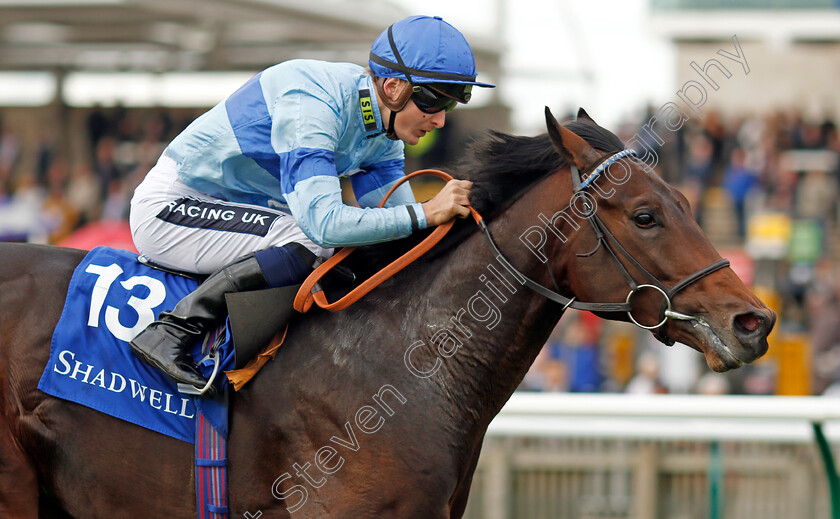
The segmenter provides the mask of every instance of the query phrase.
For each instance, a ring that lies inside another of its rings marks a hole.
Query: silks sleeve
[[[295,147],[286,152],[284,180],[282,184],[283,194],[297,223],[309,238],[322,247],[356,246],[377,243],[406,237],[425,220],[422,206],[417,203],[385,208],[358,208],[346,205],[342,201],[340,184],[335,164],[335,147],[338,140],[337,117],[330,105],[314,96],[299,92],[284,100],[284,116],[288,118],[291,113],[298,113],[296,124],[289,121],[282,125],[286,130],[295,129]],[[406,200],[404,191],[398,200]]]

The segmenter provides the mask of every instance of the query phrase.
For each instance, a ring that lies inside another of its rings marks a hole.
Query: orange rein
[[[424,254],[440,241],[448,232],[454,223],[454,219],[438,226],[420,243],[359,285],[346,295],[333,303],[328,302],[321,288],[315,288],[319,280],[332,268],[354,251],[356,247],[345,247],[315,269],[303,283],[296,295],[293,306],[296,311],[304,313],[310,309],[314,302],[320,307],[334,312],[347,308],[375,288]],[[423,175],[431,175],[436,176],[446,181],[452,180],[452,176],[445,172],[438,170],[427,169],[416,171],[405,176],[396,183],[385,196],[377,207],[382,207],[397,187],[412,178]],[[478,223],[483,219],[473,208],[469,207],[473,219]]]

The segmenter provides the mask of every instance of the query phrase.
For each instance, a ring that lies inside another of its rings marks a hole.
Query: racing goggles
[[[434,114],[444,110],[447,112],[451,112],[459,102],[465,104],[470,100],[472,85],[439,83],[435,83],[433,88],[430,84],[414,84],[411,98],[414,102],[418,109],[427,114]]]

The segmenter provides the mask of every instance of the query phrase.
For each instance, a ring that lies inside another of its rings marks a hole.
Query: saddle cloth
[[[45,393],[89,407],[115,417],[190,443],[195,443],[197,413],[202,414],[223,437],[227,437],[228,426],[227,407],[229,384],[221,371],[234,368],[234,352],[228,326],[219,332],[225,334],[224,343],[219,350],[219,375],[216,382],[218,396],[213,399],[187,395],[178,392],[176,383],[160,371],[143,363],[130,350],[128,342],[156,318],[161,311],[174,308],[177,302],[198,285],[194,280],[154,269],[138,262],[136,253],[98,246],[84,258],[73,274],[62,314],[53,334],[49,360],[37,387]],[[202,359],[202,341],[198,341],[192,348],[193,358]],[[203,375],[209,377],[213,366],[203,362],[199,367]]]

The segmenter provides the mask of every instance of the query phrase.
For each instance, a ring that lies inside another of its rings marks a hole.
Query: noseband
[[[669,319],[682,320],[696,320],[700,318],[676,312],[671,309],[673,299],[683,289],[716,271],[729,266],[730,262],[725,259],[720,259],[684,278],[669,289],[636,260],[620,243],[594,211],[587,218],[595,233],[597,240],[597,245],[590,253],[576,255],[581,258],[593,255],[602,246],[607,250],[613,263],[631,288],[624,303],[605,303],[583,302],[564,296],[541,285],[516,269],[503,255],[496,245],[486,224],[481,219],[479,226],[485,234],[498,259],[513,273],[518,276],[525,286],[551,300],[563,305],[563,310],[570,308],[595,312],[626,312],[630,320],[637,326],[643,329],[655,331],[654,336],[666,345],[673,345],[674,341],[665,335],[662,328]],[[643,325],[632,316],[631,301],[633,296],[644,289],[650,289],[658,292],[664,297],[659,310],[659,322],[651,326]],[[571,173],[574,197],[591,185],[610,165],[627,156],[635,156],[634,150],[623,150],[603,160],[583,180],[576,165],[571,164]],[[649,279],[650,283],[638,284],[619,259],[617,251]],[[549,265],[549,273],[555,286],[555,291],[559,289]],[[589,212],[588,201],[584,198],[585,209]]]

